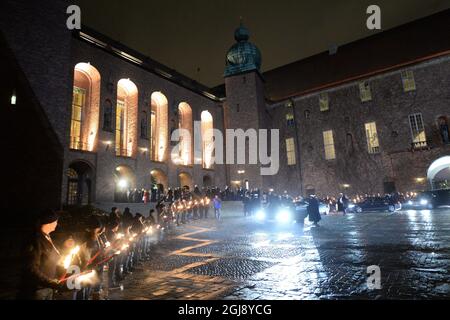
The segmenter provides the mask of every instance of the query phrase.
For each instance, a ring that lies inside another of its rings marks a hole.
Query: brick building
[[[68,1],[58,0],[41,3],[5,0],[0,4],[0,15],[2,64],[7,72],[1,90],[2,116],[7,124],[4,128],[11,138],[4,142],[4,149],[15,156],[9,157],[5,209],[14,203],[24,208],[120,201],[120,193],[129,188],[150,188],[155,182],[165,187],[190,186],[244,186],[302,193],[335,194],[343,190],[349,193],[381,193],[396,190],[404,192],[435,187],[447,187],[450,179],[448,133],[448,118],[450,111],[450,39],[442,36],[450,17],[449,10],[338,48],[337,52],[324,53],[261,74],[261,53],[249,40],[248,30],[241,26],[235,33],[236,42],[227,54],[225,84],[216,88],[209,88],[87,27],[78,32],[71,32],[65,26]],[[211,163],[214,143],[206,130],[213,127],[219,129],[280,129],[280,172],[274,176],[260,176],[259,165],[223,165]],[[171,134],[177,127],[192,133],[196,127],[203,133],[190,139],[183,137],[177,158],[171,160]],[[20,201],[25,194],[28,201]]]

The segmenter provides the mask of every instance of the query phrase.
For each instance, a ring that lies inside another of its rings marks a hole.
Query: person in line
[[[36,232],[26,248],[25,255],[25,261],[22,279],[21,287],[17,298],[21,300],[53,300],[54,291],[63,289],[64,285],[58,279],[58,273],[62,274],[62,270],[58,270],[58,264],[61,258],[60,252],[55,246],[50,235],[56,230],[58,223],[58,214],[51,210],[44,210],[39,216],[36,227]]]
[[[343,213],[344,217],[346,215],[346,211],[348,207],[349,199],[342,193],[340,193],[338,199],[338,213]]]
[[[315,195],[311,195],[308,200],[308,209],[307,209],[310,223],[311,222],[313,222],[314,226],[316,227],[320,226],[317,224],[320,222],[321,218],[319,207],[319,202],[316,196]]]
[[[218,195],[216,195],[213,201],[214,208],[215,212],[215,216],[217,220],[221,220],[221,214],[222,202]]]

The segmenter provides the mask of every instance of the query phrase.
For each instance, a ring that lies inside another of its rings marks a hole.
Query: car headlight
[[[260,211],[258,211],[255,216],[256,220],[262,221],[265,220],[266,216],[265,212],[262,210]]]
[[[351,209],[355,208],[355,204],[349,204],[348,208],[349,207]]]
[[[413,205],[413,201],[408,201],[408,203],[409,205]]]
[[[420,202],[421,205],[427,205],[428,204],[428,200],[424,199],[423,198]]]
[[[291,217],[290,213],[288,211],[284,210],[282,211],[280,211],[277,215],[277,221],[282,223],[286,223],[290,221]]]

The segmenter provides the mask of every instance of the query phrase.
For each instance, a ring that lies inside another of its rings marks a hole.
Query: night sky
[[[372,4],[378,4],[382,10],[382,26],[384,30],[450,8],[450,0],[307,0],[281,0],[275,1],[253,0],[166,0],[160,1],[140,0],[113,1],[109,0],[77,0],[82,10],[82,23],[95,29],[210,87],[223,83],[222,75],[224,71],[225,55],[230,46],[234,43],[233,34],[242,15],[245,24],[251,31],[251,40],[261,49],[263,60],[263,72],[327,50],[333,44],[342,45],[375,33],[366,29],[366,8]]]

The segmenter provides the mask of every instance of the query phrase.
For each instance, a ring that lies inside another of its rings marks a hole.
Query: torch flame
[[[124,238],[124,234],[120,233],[116,235],[116,239],[119,240],[123,238]]]
[[[65,269],[67,269],[69,268],[72,261],[75,255],[79,253],[81,247],[77,246],[71,250],[69,254],[68,254],[64,260],[63,264]]]

